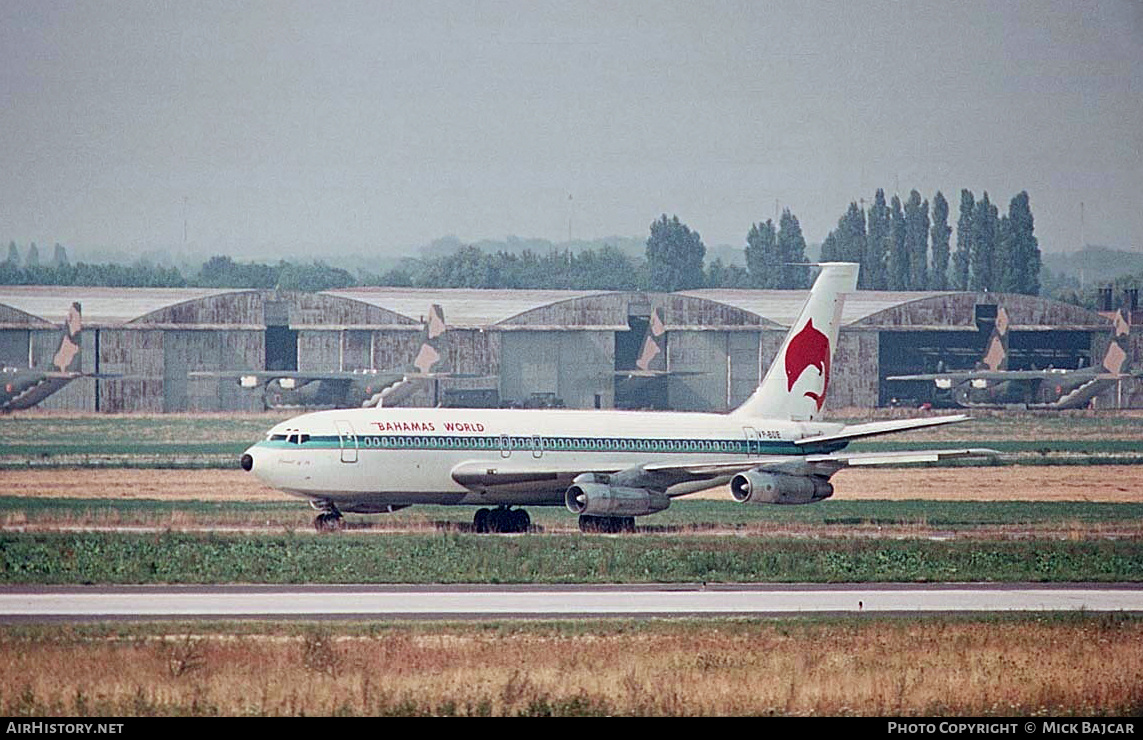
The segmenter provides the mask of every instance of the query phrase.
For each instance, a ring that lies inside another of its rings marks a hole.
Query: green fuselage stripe
[[[281,449],[328,449],[355,448],[361,450],[445,450],[546,452],[669,453],[699,453],[737,455],[799,455],[844,447],[844,443],[818,446],[811,450],[788,441],[732,439],[660,438],[618,438],[543,436],[522,436],[394,435],[362,434],[355,437],[310,436],[301,442],[279,439],[263,441],[260,446]]]

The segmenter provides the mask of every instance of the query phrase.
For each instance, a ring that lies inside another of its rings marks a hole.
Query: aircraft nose
[[[240,459],[240,465],[244,471],[251,471],[254,466],[254,459],[252,455],[248,453],[244,453]]]

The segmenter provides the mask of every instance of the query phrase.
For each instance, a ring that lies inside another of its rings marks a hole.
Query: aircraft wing
[[[753,469],[766,472],[794,475],[814,475],[828,477],[844,467],[870,466],[933,462],[955,459],[997,457],[998,451],[982,448],[815,454],[798,457],[784,456],[764,456],[705,462],[655,463],[625,468],[615,466],[586,469],[582,466],[563,466],[537,467],[515,464],[502,465],[486,462],[462,463],[453,469],[451,475],[455,481],[470,489],[527,484],[552,486],[569,485],[581,476],[607,476],[611,484],[664,490],[680,483],[707,482],[716,485],[737,473]],[[683,495],[702,489],[702,486],[676,495]]]
[[[679,377],[707,375],[712,374],[708,371],[690,370],[648,370],[631,369],[627,370],[617,370],[613,372],[615,376],[623,378],[645,378],[668,377],[674,376]]]
[[[977,380],[1000,382],[1007,381],[1037,380],[1073,377],[1084,370],[1050,369],[1043,370],[987,370],[892,376],[886,376],[887,381],[946,381],[950,384],[956,385]]]
[[[287,371],[194,371],[187,373],[190,378],[216,378],[236,380],[244,387],[252,388],[280,379],[294,380],[296,384],[303,385],[310,382],[322,380],[332,381],[390,377],[398,378],[406,374],[398,371],[317,371],[309,372]]]
[[[958,449],[890,451],[885,452],[829,453],[808,455],[801,457],[779,456],[695,464],[654,464],[643,467],[649,473],[683,473],[697,476],[710,476],[729,475],[751,469],[794,475],[830,475],[844,467],[861,466],[896,465],[914,463],[936,462],[954,459],[998,456],[998,451],[984,448],[966,448]]]
[[[301,384],[321,380],[346,380],[380,378],[435,379],[491,379],[497,376],[474,373],[420,373],[391,369],[374,371],[365,370],[353,371],[313,371],[309,372],[293,371],[192,371],[187,374],[192,378],[216,378],[236,380],[241,382],[245,380],[253,387],[259,384],[264,384],[277,379],[292,379]]]

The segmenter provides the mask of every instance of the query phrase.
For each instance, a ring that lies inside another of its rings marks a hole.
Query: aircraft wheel
[[[490,531],[490,519],[492,512],[486,508],[481,508],[475,513],[474,517],[473,526],[476,533],[486,533]]]
[[[531,523],[530,517],[526,510],[518,509],[513,514],[513,531],[522,533],[526,532],[530,529]]]
[[[342,519],[339,513],[323,513],[315,517],[314,524],[316,531],[321,532],[328,532],[337,531],[342,528]]]

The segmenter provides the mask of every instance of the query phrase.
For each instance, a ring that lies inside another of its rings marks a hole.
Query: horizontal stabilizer
[[[952,415],[930,418],[905,419],[871,422],[845,426],[833,433],[804,438],[795,442],[799,446],[849,440],[897,432],[962,422],[972,418],[963,414]]]

